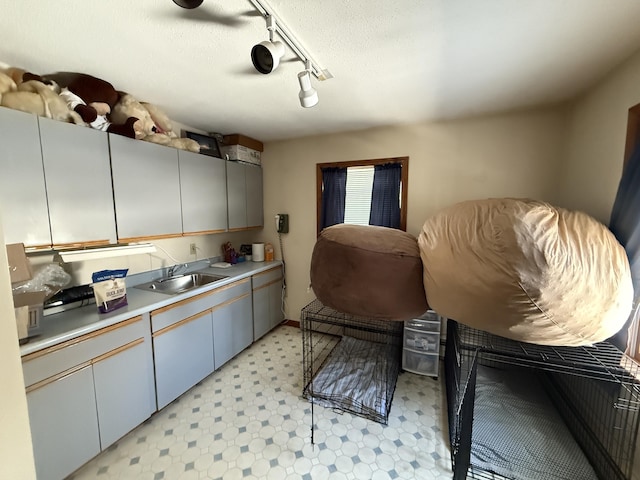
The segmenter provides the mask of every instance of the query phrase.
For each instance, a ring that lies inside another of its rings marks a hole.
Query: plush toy
[[[53,82],[48,84],[35,80],[25,81],[21,83],[13,90],[14,81],[9,82],[5,77],[9,78],[3,74],[3,79],[1,82],[9,85],[9,90],[2,94],[0,100],[0,105],[13,109],[18,110],[61,121],[79,124],[84,123],[81,117],[75,112],[69,109],[66,103],[58,94],[59,90],[58,85]]]
[[[4,93],[5,93],[17,90],[17,86],[15,82],[11,77],[4,73],[0,71],[0,100]]]
[[[136,126],[136,138],[142,140],[193,152],[199,152],[199,147],[198,143],[191,139],[183,138],[178,138],[172,129],[172,125],[167,115],[154,105],[140,102],[130,94],[121,92],[120,99],[114,107],[110,117],[115,121],[121,121],[129,117],[137,117],[140,121]]]
[[[83,121],[93,128],[129,137],[135,139],[138,117],[128,117],[116,122],[110,115],[114,106],[119,101],[119,94],[109,82],[86,74],[66,72],[53,73],[40,77],[45,81],[54,81],[59,84],[61,88],[60,95],[69,107],[81,117]],[[24,73],[24,79],[32,78],[32,74]]]

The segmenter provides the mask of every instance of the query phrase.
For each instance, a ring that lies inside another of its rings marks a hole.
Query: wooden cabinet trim
[[[249,281],[249,279],[247,278],[232,283],[197,295],[160,308],[152,311],[151,313],[152,317],[170,310],[181,307],[187,304],[215,294],[236,286],[240,285]]]
[[[28,386],[25,390],[27,394],[33,391],[41,388],[54,382],[62,379],[83,369],[91,366],[91,361],[87,361],[57,374],[47,378]]]
[[[281,266],[278,266],[274,267],[265,271],[257,273],[258,274],[253,275],[253,277],[258,277],[264,275],[272,274],[275,270],[282,270],[282,268]]]
[[[24,363],[65,348],[110,332],[125,327],[142,320],[142,316],[139,315],[95,331],[67,341],[26,355],[22,357],[22,363]]]
[[[119,242],[124,243],[132,243],[144,241],[149,241],[168,238],[174,238],[181,237],[183,233],[175,233],[171,234],[167,234],[151,236],[129,237],[118,238]]]
[[[184,231],[183,236],[189,236],[202,235],[213,234],[224,233],[228,231],[225,229],[217,229],[215,230],[209,230],[193,232],[185,232]]]
[[[212,309],[210,308],[184,319],[170,325],[153,333],[153,339],[168,332],[184,325],[200,318],[206,315],[211,313]]]

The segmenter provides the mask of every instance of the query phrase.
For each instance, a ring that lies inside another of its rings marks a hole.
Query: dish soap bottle
[[[270,243],[266,243],[265,246],[265,261],[273,261],[274,259],[274,249],[272,244]]]

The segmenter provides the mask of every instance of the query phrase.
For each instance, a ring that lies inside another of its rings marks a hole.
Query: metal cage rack
[[[301,328],[303,343],[303,396],[314,403],[342,411],[346,411],[386,425],[401,363],[403,322],[388,321],[350,315],[339,312],[325,306],[319,300],[315,300],[301,310]],[[373,399],[374,405],[362,402],[347,392],[335,391],[323,391],[318,381],[319,376],[334,361],[346,339],[356,339],[360,346],[365,345],[366,358],[348,358],[347,362],[350,367],[350,377],[356,384],[352,385],[357,391],[360,387],[357,383],[368,389],[367,400]],[[373,368],[373,375],[361,375],[360,365],[366,365],[367,369]],[[377,388],[371,389],[372,380],[376,382]]]
[[[640,422],[640,367],[614,346],[606,342],[584,347],[550,347],[518,342],[484,332],[449,320],[447,327],[447,339],[445,355],[445,369],[452,465],[455,479],[502,479],[503,477],[472,464],[470,453],[472,449],[472,429],[478,366],[517,368],[540,379],[547,394],[599,478],[603,479],[628,480],[632,475]],[[517,458],[510,461],[518,462]]]

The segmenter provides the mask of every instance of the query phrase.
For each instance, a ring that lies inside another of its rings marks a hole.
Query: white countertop
[[[20,347],[20,352],[23,356],[106,327],[130,318],[147,313],[153,310],[194,296],[220,287],[263,271],[269,270],[277,266],[282,265],[282,261],[260,262],[253,262],[249,261],[234,265],[228,268],[207,268],[198,271],[202,272],[228,276],[225,279],[175,295],[168,295],[150,291],[146,291],[133,287],[127,287],[127,297],[128,305],[110,313],[100,314],[95,304],[43,317],[40,321],[40,333],[32,338],[25,344]]]

